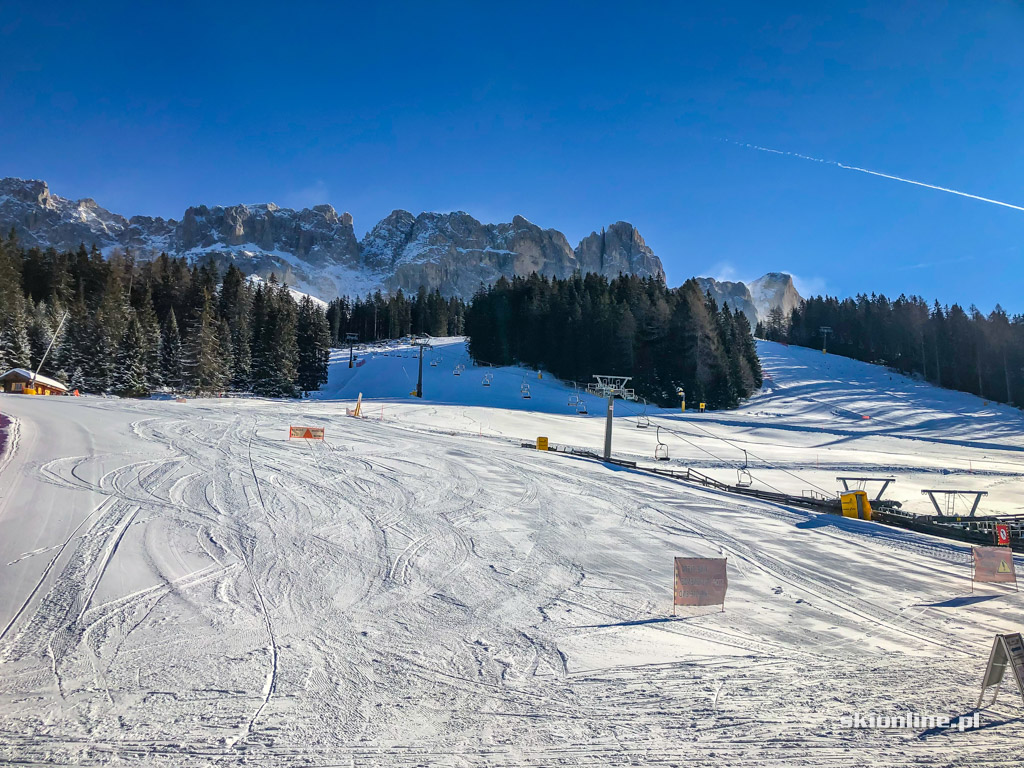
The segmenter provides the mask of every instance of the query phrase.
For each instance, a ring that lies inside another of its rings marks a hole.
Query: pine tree
[[[298,355],[297,374],[297,386],[303,392],[318,390],[327,380],[330,349],[330,328],[323,308],[314,303],[310,296],[304,296],[299,304],[297,319],[297,351]]]
[[[24,306],[25,300],[19,290],[13,290],[5,299],[4,313],[0,318],[0,364],[5,368],[29,368],[31,364],[31,347],[28,331],[28,321]]]
[[[184,383],[183,347],[178,324],[174,310],[170,308],[163,332],[161,351],[161,377],[165,385],[174,390],[182,390]]]
[[[222,346],[221,327],[214,314],[208,294],[199,313],[191,324],[184,348],[183,363],[183,371],[186,388],[201,395],[223,390],[228,380],[229,372],[229,362],[226,356],[228,352]]]
[[[140,292],[140,297],[135,314],[139,323],[141,332],[141,347],[145,368],[145,382],[147,391],[152,391],[163,385],[162,368],[162,337],[159,320],[155,311],[150,288],[147,284]]]
[[[295,302],[285,286],[276,287],[269,281],[264,290],[258,291],[254,303],[253,378],[253,391],[258,394],[271,397],[295,397],[298,393],[296,385],[298,352],[296,339],[297,331],[297,310]]]
[[[189,328],[183,351],[182,366],[186,389],[202,394],[206,394],[222,390],[227,382],[229,365],[226,355],[227,351],[221,345],[220,325],[213,311],[209,295],[208,294],[199,313]]]
[[[147,378],[145,333],[137,317],[133,315],[129,320],[118,349],[112,387],[115,393],[124,397],[138,397],[149,393]]]

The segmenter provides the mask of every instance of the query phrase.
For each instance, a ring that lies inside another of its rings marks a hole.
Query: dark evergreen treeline
[[[652,402],[665,406],[678,405],[677,387],[683,387],[689,402],[705,401],[712,409],[733,407],[761,386],[761,371],[748,320],[741,312],[719,307],[711,296],[702,293],[695,279],[671,290],[658,280],[623,275],[610,281],[596,274],[551,280],[534,274],[527,278],[500,279],[494,286],[478,291],[466,312],[465,329],[474,359],[501,365],[520,364],[544,369],[561,378],[588,383],[594,374],[632,375],[631,388]]]
[[[379,290],[363,299],[343,297],[332,300],[326,310],[333,346],[344,346],[348,332],[356,334],[359,341],[400,338],[412,334],[428,334],[432,336],[449,336],[462,335],[464,331],[465,303],[457,298],[444,299],[436,289],[432,294],[422,285],[413,300],[407,299],[401,288],[392,296],[384,296]]]
[[[843,299],[819,296],[807,299],[793,313],[789,321],[776,312],[758,331],[764,338],[820,348],[822,343],[821,327],[832,328],[827,347],[829,351],[859,360],[887,365],[907,374],[917,375],[940,386],[972,393],[991,400],[1019,404],[1024,403],[1024,315],[1009,317],[999,305],[986,317],[974,305],[966,311],[959,305],[941,307],[936,300],[930,307],[922,298],[901,296],[892,302],[882,294]]]
[[[140,397],[158,389],[204,393],[245,391],[267,396],[296,396],[303,391],[316,390],[326,380],[331,331],[324,308],[306,296],[297,303],[287,288],[273,281],[252,285],[233,264],[222,277],[212,265],[189,265],[185,259],[163,255],[152,261],[136,263],[130,255],[115,255],[106,260],[98,250],[80,246],[76,252],[19,248],[13,234],[6,240],[0,237],[0,370],[18,366],[35,370],[67,311],[67,319],[40,372],[82,391]]]

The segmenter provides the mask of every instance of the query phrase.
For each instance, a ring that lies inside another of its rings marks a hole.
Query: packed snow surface
[[[772,766],[1019,765],[1024,756],[1024,703],[1011,687],[980,717],[983,729],[848,730],[839,718],[855,715],[959,715],[971,712],[994,633],[1024,630],[1021,594],[1005,588],[971,584],[968,548],[955,542],[734,496],[522,445],[542,434],[558,445],[601,448],[605,404],[583,393],[586,416],[567,405],[574,389],[527,369],[476,367],[457,338],[424,352],[424,400],[416,400],[417,349],[400,344],[358,348],[352,369],[347,351],[335,353],[328,387],[313,400],[290,402],[247,399],[151,400],[1,396],[0,412],[11,419],[0,469],[0,760],[28,764],[431,766],[673,765]],[[738,411],[702,414],[646,408],[650,429],[636,428],[643,404],[616,401],[615,454],[651,464],[659,424],[674,467],[688,466],[730,482],[746,456],[757,487],[835,491],[837,474],[897,477],[887,495],[926,513],[922,487],[989,490],[982,511],[1018,512],[1024,443],[1020,412],[816,351],[761,344],[766,389]],[[671,609],[672,556],[728,557],[726,608]],[[325,427],[326,441],[287,440],[289,425]],[[363,419],[346,417],[361,391]]]

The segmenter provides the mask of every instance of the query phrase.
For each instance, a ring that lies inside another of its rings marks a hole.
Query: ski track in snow
[[[187,402],[1,397],[0,409],[14,416],[0,511],[0,760],[35,765],[81,764],[339,766],[782,766],[1019,765],[1024,756],[1022,703],[1005,690],[977,733],[843,730],[838,717],[856,713],[964,714],[972,708],[994,632],[1020,630],[1024,597],[995,588],[970,591],[968,549],[954,542],[779,506],[518,445],[540,433],[564,444],[599,447],[604,415],[595,398],[586,419],[571,414],[563,385],[519,369],[497,369],[490,391],[455,343],[425,378],[434,401],[410,401],[401,367],[409,351],[370,352],[362,369],[332,368],[331,401],[196,400]],[[736,466],[716,462],[704,450],[735,460],[739,445],[762,457],[753,475],[791,489],[800,479],[834,488],[836,472],[899,473],[894,493],[908,504],[942,472],[991,490],[991,504],[1010,509],[1023,471],[1019,415],[813,351],[761,346],[770,385],[738,412],[696,415],[649,409],[653,420],[685,435],[689,444],[665,434],[675,463],[729,479]],[[728,556],[729,590],[725,608],[671,610],[672,556]],[[624,402],[616,426],[616,453],[649,460],[654,430],[638,430]],[[287,440],[288,424],[326,426],[327,441]],[[340,415],[366,389],[365,420]],[[531,379],[532,403],[518,398],[522,377]]]

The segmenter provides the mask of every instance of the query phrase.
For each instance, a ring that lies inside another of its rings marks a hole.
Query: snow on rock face
[[[770,272],[750,284],[750,291],[760,319],[766,319],[771,310],[777,307],[782,309],[784,315],[788,316],[801,302],[802,298],[796,290],[791,275],[778,272]]]
[[[195,259],[212,259],[222,268],[234,261],[244,272],[265,278],[274,272],[279,279],[324,299],[376,289],[414,293],[421,287],[468,299],[481,284],[491,284],[501,277],[534,273],[565,279],[576,271],[596,272],[612,279],[621,273],[664,278],[663,265],[632,225],[621,221],[583,240],[574,251],[561,231],[541,228],[519,215],[508,223],[483,224],[465,212],[412,214],[398,209],[376,225],[358,242],[350,213],[339,214],[328,204],[297,211],[272,204],[189,207],[180,221],[141,216],[127,220],[100,207],[92,200],[71,201],[51,195],[45,183],[9,178],[0,180],[0,229],[15,228],[23,244],[68,250],[95,244],[106,252],[116,248],[130,249],[143,259],[163,252]]]
[[[758,321],[765,321],[773,308],[780,307],[787,316],[800,304],[802,298],[795,288],[792,278],[789,274],[778,272],[771,272],[749,283],[726,281],[720,281],[713,278],[696,278],[703,292],[710,292],[720,307],[727,301],[731,309],[738,309],[744,313],[753,328]]]
[[[49,245],[69,250],[76,248],[80,243],[95,244],[102,249],[118,245],[121,237],[128,224],[127,220],[100,207],[91,199],[72,201],[51,195],[45,182],[36,180],[24,181],[18,179],[0,179],[0,222],[5,233],[13,226],[22,245],[45,247]]]
[[[471,296],[480,284],[492,283],[502,276],[525,275],[535,271],[548,276],[567,277],[578,267],[572,248],[562,233],[552,229],[542,229],[519,215],[511,223],[483,224],[465,212],[443,213],[424,212],[415,217],[407,211],[395,210],[368,233],[361,242],[365,267],[391,272],[384,285],[390,289],[414,292],[423,284],[429,289],[437,288],[445,295]]]
[[[695,278],[704,293],[710,292],[720,308],[727,303],[730,308],[734,310],[739,309],[745,315],[753,330],[759,319],[758,312],[748,287],[744,282],[721,281],[711,278]]]

